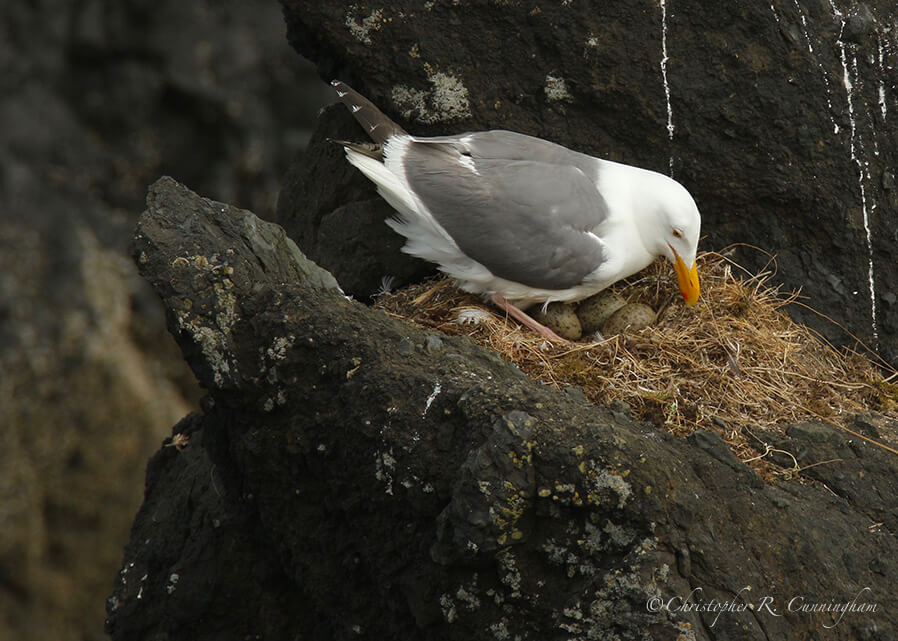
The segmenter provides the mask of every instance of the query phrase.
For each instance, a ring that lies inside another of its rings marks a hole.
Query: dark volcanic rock
[[[894,362],[898,362],[898,308],[895,304],[896,258],[898,191],[893,186],[898,150],[898,15],[894,1],[729,3],[709,9],[706,2],[520,3],[399,1],[383,7],[349,2],[284,1],[291,45],[317,64],[322,77],[348,80],[414,134],[435,134],[504,127],[553,140],[591,154],[671,173],[692,191],[703,214],[704,248],[717,250],[734,243],[750,243],[778,257],[777,279],[791,289],[800,287],[812,306],[834,318]],[[313,144],[304,163],[293,169],[281,195],[278,218],[303,247],[355,294],[371,293],[374,280],[353,273],[344,254],[323,249],[323,234],[308,234],[308,227],[323,227],[347,201],[364,205],[375,198],[373,188],[361,193],[356,187],[311,209],[304,206],[310,190],[325,191],[315,176],[340,175],[330,188],[333,195],[345,185],[345,161]],[[852,340],[833,324],[796,305],[790,312],[838,344]],[[345,248],[358,229],[330,226],[328,245]],[[740,249],[739,261],[755,271],[765,266],[769,257],[753,250]],[[318,138],[348,132],[330,116],[322,121]],[[383,215],[381,205],[360,216],[369,221]],[[382,253],[392,261],[393,243]],[[365,138],[358,127],[351,139]]]
[[[202,411],[183,421],[148,468],[146,493],[108,609],[112,639],[610,639],[891,639],[898,629],[894,584],[898,578],[898,543],[891,519],[871,528],[872,503],[796,482],[769,487],[733,456],[716,434],[701,433],[683,441],[630,418],[625,407],[598,408],[529,380],[511,365],[463,338],[439,338],[346,299],[328,275],[306,259],[278,228],[240,210],[198,197],[168,178],[153,185],[133,247],[140,269],[166,303],[170,328],[209,395]],[[856,452],[847,473],[863,471],[881,495],[882,507],[894,510],[896,459],[884,457],[868,469],[863,463],[871,454],[835,433],[805,441],[816,446],[803,461]],[[789,604],[847,603],[854,599],[868,609],[840,614],[791,611]],[[810,428],[795,426],[790,438],[801,441]]]
[[[891,424],[886,427],[895,432],[895,422],[869,415],[858,415],[850,426],[859,436],[853,436],[833,426],[821,423],[808,422],[792,425],[784,435],[772,439],[778,463],[787,468],[794,465],[804,469],[805,475],[822,483],[832,492],[848,501],[859,511],[867,515],[871,523],[884,525],[891,531],[898,531],[898,479],[890,473],[894,466],[895,455],[866,440],[861,436],[881,440],[876,425],[880,420]]]

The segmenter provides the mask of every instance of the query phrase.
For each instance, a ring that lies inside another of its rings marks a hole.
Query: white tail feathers
[[[393,171],[401,171],[401,162],[394,168],[390,156],[401,155],[404,145],[408,143],[407,137],[397,136],[388,143],[385,153],[388,165],[351,148],[346,148],[347,160],[377,185],[378,193],[397,211],[397,217],[386,221],[392,229],[406,238],[404,252],[440,265],[444,272],[459,278],[467,277],[467,260],[460,260],[463,256],[455,242],[411,192],[402,177]]]
[[[416,205],[414,199],[400,179],[381,162],[369,156],[350,148],[346,148],[346,155],[349,162],[360,170],[368,178],[377,185],[379,193],[406,219],[415,218]]]

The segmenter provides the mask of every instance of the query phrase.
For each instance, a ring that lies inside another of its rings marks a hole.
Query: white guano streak
[[[873,255],[872,238],[866,194],[865,178],[870,179],[864,163],[858,153],[859,144],[854,106],[854,83],[851,77],[851,69],[857,74],[857,58],[856,53],[852,53],[852,64],[849,68],[846,45],[842,39],[845,25],[845,19],[842,13],[836,6],[833,0],[829,0],[834,14],[840,21],[840,31],[836,43],[839,49],[843,73],[843,84],[845,88],[851,129],[850,134],[850,147],[851,157],[858,170],[858,179],[861,198],[862,214],[868,257],[868,286],[871,309],[872,335],[875,350],[878,348],[878,339],[877,316],[875,289],[875,269]]]
[[[666,0],[660,0],[660,5],[662,16],[662,56],[660,65],[665,94],[667,114],[667,129],[671,152],[669,160],[669,168],[671,177],[673,177],[673,167],[674,163],[673,148],[673,143],[675,128],[673,122],[673,118],[670,87],[667,74],[667,66],[669,59],[667,43],[668,26],[667,19],[667,11]]]
[[[424,409],[422,413],[422,419],[425,418],[428,411],[434,401],[441,392],[441,384],[437,381],[433,390],[429,396],[426,400]]]
[[[806,16],[802,7],[798,0],[793,0],[799,15],[802,27],[802,33],[805,39],[809,53],[812,59],[817,59],[817,67],[823,78],[824,85],[826,89],[826,98],[828,109],[828,115],[832,125],[834,135],[838,135],[840,131],[840,127],[836,122],[834,116],[834,111],[831,98],[831,85],[828,75],[821,62],[814,51]],[[834,11],[837,11],[834,6]]]
[[[885,57],[885,47],[883,41],[883,36],[878,35],[878,68],[880,79],[878,89],[878,100],[882,117],[884,123],[887,119],[887,114],[888,110],[886,97],[885,84],[884,80],[886,73],[884,61]]]

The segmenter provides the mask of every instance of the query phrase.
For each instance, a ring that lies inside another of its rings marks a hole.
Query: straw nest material
[[[815,418],[843,427],[856,413],[874,411],[898,420],[898,384],[858,351],[836,349],[808,327],[793,322],[782,308],[790,304],[802,304],[797,293],[785,295],[768,285],[771,271],[753,276],[721,253],[704,253],[699,259],[703,295],[698,305],[689,309],[680,302],[673,272],[665,261],[658,261],[638,275],[614,287],[627,301],[645,303],[659,312],[656,324],[633,333],[566,344],[551,343],[522,327],[475,296],[459,291],[448,279],[436,280],[378,296],[377,306],[420,327],[435,328],[453,336],[464,334],[510,361],[533,378],[559,388],[578,386],[590,401],[603,405],[619,399],[627,403],[635,416],[682,436],[700,428],[718,431],[742,460],[755,462],[766,477],[772,469],[750,444],[758,431],[780,430],[795,422]]]

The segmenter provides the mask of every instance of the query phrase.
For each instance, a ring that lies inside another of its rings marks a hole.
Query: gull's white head
[[[655,174],[656,178],[652,182],[650,192],[642,194],[644,205],[641,233],[648,249],[657,256],[667,257],[674,266],[683,298],[687,305],[693,306],[699,298],[700,288],[696,262],[697,249],[701,225],[701,218],[694,200],[687,190],[679,182],[661,174]]]

